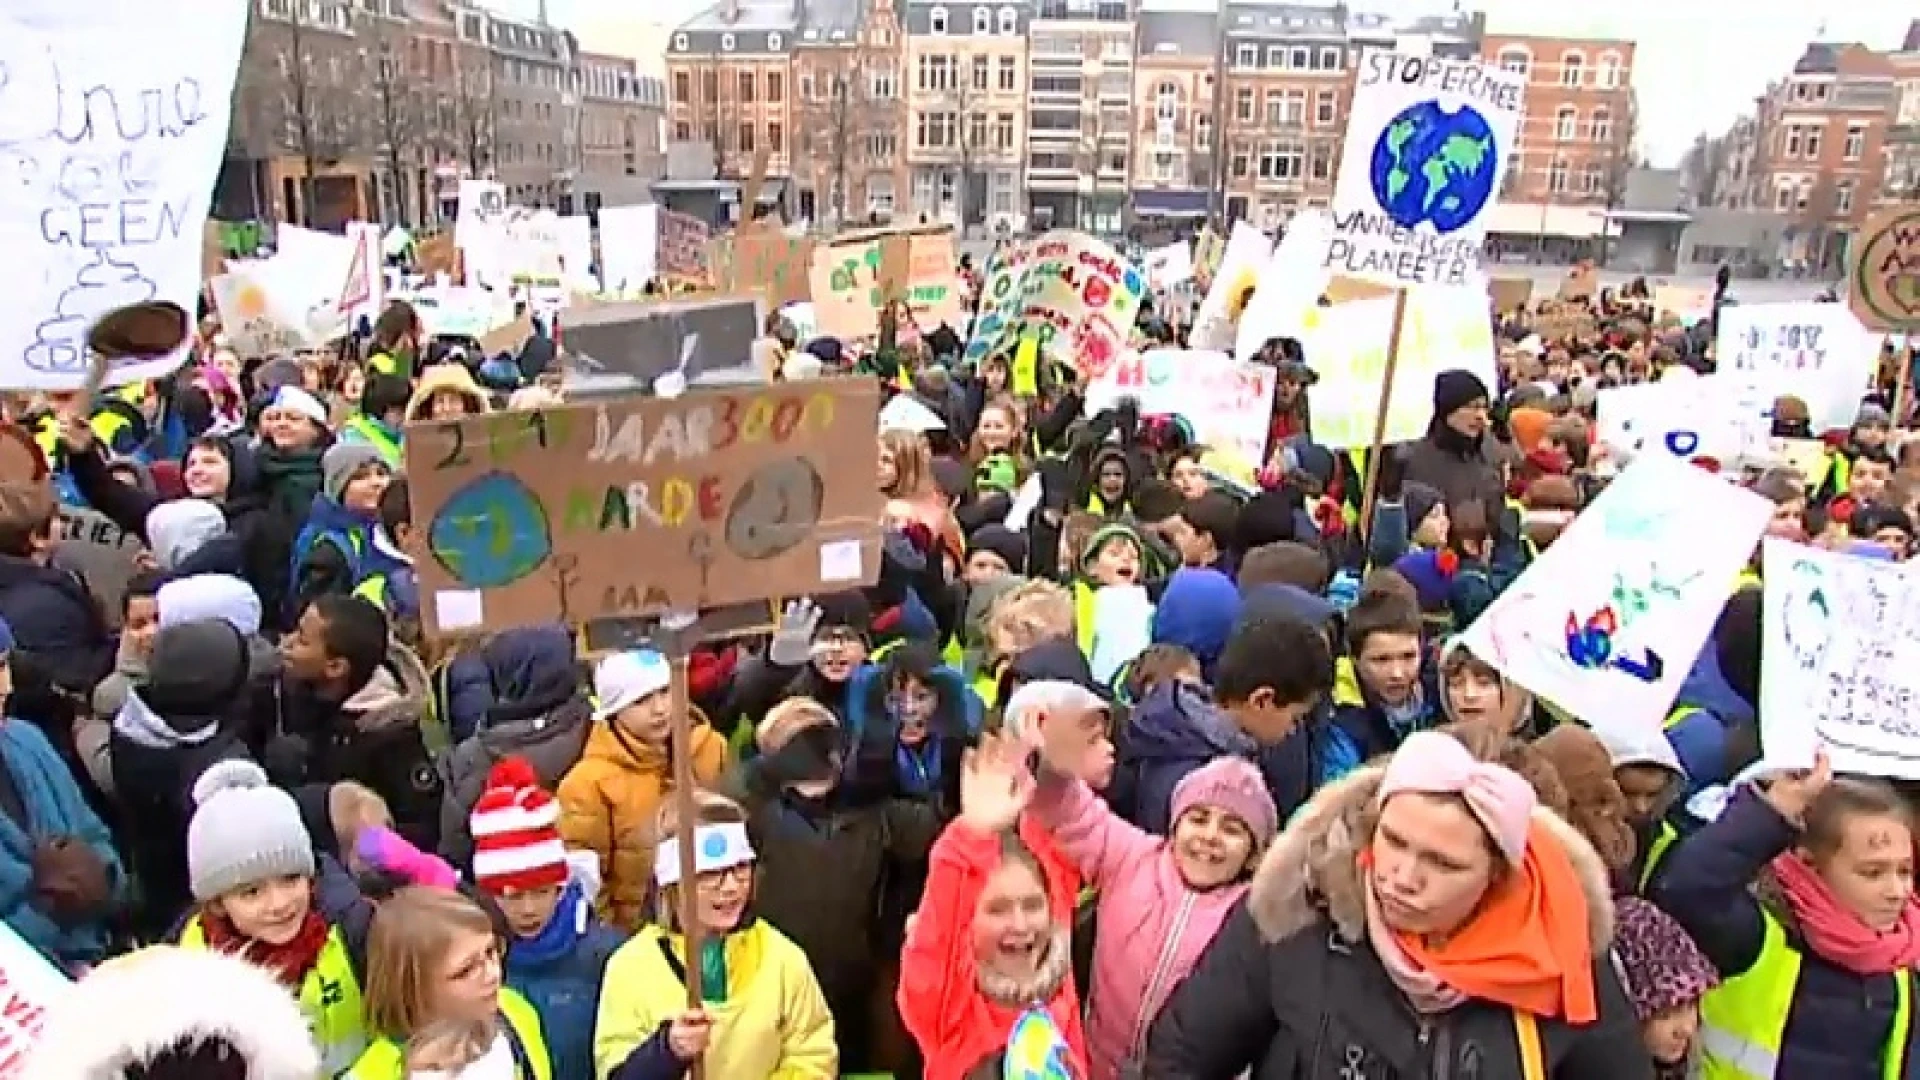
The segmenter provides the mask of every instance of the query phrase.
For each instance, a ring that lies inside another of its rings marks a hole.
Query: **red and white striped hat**
[[[487,787],[470,815],[470,830],[476,844],[472,870],[479,886],[492,895],[564,884],[569,876],[565,848],[557,830],[558,808],[552,794],[542,789],[531,765],[521,757],[509,757],[495,764],[489,773]]]

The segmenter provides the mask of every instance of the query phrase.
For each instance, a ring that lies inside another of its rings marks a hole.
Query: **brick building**
[[[795,211],[803,220],[846,223],[889,221],[904,202],[910,184],[906,153],[907,107],[903,91],[906,71],[906,33],[894,0],[810,0],[793,50]]]
[[[1210,213],[1216,190],[1215,89],[1219,79],[1219,16],[1216,12],[1143,10],[1136,15],[1136,37],[1134,156],[1131,184],[1132,211],[1136,219],[1198,220]]]
[[[667,60],[670,104],[668,110],[671,142],[705,144],[712,154],[722,219],[738,218],[739,185],[751,175],[754,162],[764,147],[766,166],[759,198],[763,206],[787,207],[792,170],[791,58],[804,4],[792,0],[724,0],[677,28],[671,36]],[[657,185],[657,191],[680,185]]]
[[[911,184],[908,207],[915,218],[1015,227],[1026,219],[1020,167],[1027,158],[1028,127],[1035,121],[1028,104],[1031,4],[1022,0],[905,0],[906,47],[903,86],[907,108],[904,143]]]
[[[643,74],[634,58],[582,51],[576,75],[580,105],[578,160],[581,165],[575,185],[580,212],[594,213],[603,207],[650,202],[649,185],[664,174],[665,143],[664,128],[666,89],[660,77]]]

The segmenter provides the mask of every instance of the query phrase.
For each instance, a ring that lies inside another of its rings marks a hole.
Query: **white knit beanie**
[[[188,828],[187,849],[190,884],[195,898],[203,902],[237,889],[280,876],[313,876],[316,871],[312,842],[292,795],[270,785],[264,771],[250,760],[237,759],[215,762],[196,779],[191,793],[197,807]]]

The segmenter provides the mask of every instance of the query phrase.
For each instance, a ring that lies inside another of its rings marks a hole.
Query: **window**
[[[972,58],[972,77],[971,82],[974,90],[983,92],[988,89],[990,80],[990,62],[989,57],[982,55],[977,55]]]
[[[751,71],[742,71],[737,74],[738,91],[738,102],[745,104],[754,102],[756,95],[756,84],[755,73]]]
[[[945,35],[948,31],[948,10],[943,6],[937,6],[931,9],[929,17],[929,32],[936,35]]]
[[[1003,92],[1010,92],[1015,90],[1017,86],[1017,79],[1016,58],[1011,56],[1003,56],[999,58],[997,84],[998,89]]]
[[[869,213],[879,213],[892,214],[895,204],[895,191],[892,177],[885,174],[876,174],[867,177],[867,208]]]
[[[992,24],[992,16],[990,10],[984,7],[974,7],[973,13],[972,31],[975,36],[985,36],[991,34]]]
[[[966,148],[970,150],[979,150],[985,148],[988,142],[988,116],[983,112],[974,111],[969,114],[968,119]]]
[[[1573,50],[1561,53],[1561,86],[1577,86],[1586,81],[1586,57]]]
[[[1275,127],[1279,126],[1283,123],[1284,95],[1282,91],[1276,90],[1268,90],[1265,95],[1265,107],[1264,112],[1265,122],[1268,126]]]
[[[1194,147],[1198,150],[1206,151],[1210,149],[1212,137],[1212,119],[1210,115],[1202,113],[1195,117],[1194,128]]]
[[[1792,208],[1794,196],[1794,190],[1790,183],[1779,186],[1776,190],[1775,207],[1776,211],[1785,211]]]
[[[730,32],[721,34],[721,47],[723,51],[733,51],[735,47],[736,43],[735,35]]]
[[[997,115],[994,127],[994,149],[1003,152],[1008,152],[1013,149],[1015,125],[1014,114],[1007,112],[1002,112]]]
[[[1784,156],[1791,158],[1799,157],[1802,151],[1803,141],[1802,130],[1799,125],[1790,125],[1785,128],[1783,135],[1784,141]]]
[[[1838,182],[1835,189],[1834,214],[1845,215],[1852,213],[1855,191],[1855,181],[1849,177]]]
[[[896,96],[895,71],[890,67],[878,67],[870,71],[869,76],[871,96],[877,100],[891,100]]]
[[[1156,121],[1170,123],[1176,119],[1178,111],[1179,93],[1177,85],[1171,82],[1164,82],[1156,86],[1154,112]]]
[[[1851,162],[1859,161],[1863,154],[1866,130],[1864,125],[1850,123],[1843,147],[1844,160]]]
[[[1619,56],[1611,51],[1600,56],[1595,73],[1595,83],[1598,88],[1604,90],[1613,90],[1620,84],[1621,64]]]
[[[1265,145],[1262,150],[1259,163],[1259,177],[1263,180],[1300,180],[1303,175],[1304,152],[1300,144],[1287,142],[1273,142]]]
[[[1287,66],[1295,70],[1308,70],[1310,66],[1310,52],[1308,48],[1296,46],[1290,50]]]
[[[1127,151],[1123,149],[1105,149],[1101,156],[1099,169],[1103,173],[1119,173],[1124,174],[1127,170]]]
[[[1579,189],[1582,194],[1595,194],[1603,192],[1605,188],[1604,172],[1599,164],[1587,164],[1580,175]]]
[[[672,43],[672,47],[674,51],[683,52],[687,51],[689,46],[688,37],[685,33],[677,33],[673,36]]]
[[[709,102],[715,102],[718,98],[718,75],[716,71],[709,70],[702,73],[702,100]]]
[[[1531,60],[1530,54],[1525,48],[1504,48],[1499,55],[1499,66],[1505,71],[1526,77],[1529,73]]]
[[[1257,66],[1258,60],[1258,48],[1250,44],[1242,44],[1236,47],[1235,60],[1236,66],[1249,68]]]
[[[916,143],[919,147],[929,149],[942,149],[954,146],[956,142],[955,133],[954,114],[947,112],[920,113],[916,129]]]
[[[1330,89],[1316,91],[1315,106],[1315,125],[1320,126],[1330,126],[1337,122],[1337,92]]]
[[[767,143],[770,153],[778,155],[784,152],[784,132],[782,122],[768,122],[767,129]]]
[[[1236,89],[1235,112],[1235,119],[1242,122],[1251,122],[1255,116],[1255,98],[1254,91],[1248,87],[1241,87]]]
[[[1561,194],[1567,192],[1569,177],[1569,166],[1565,160],[1556,158],[1551,162],[1548,172],[1548,186],[1550,193]]]
[[[1325,71],[1336,72],[1342,70],[1342,49],[1332,46],[1323,46],[1319,52],[1319,61],[1316,68]]]
[[[800,76],[798,86],[800,101],[818,101],[823,98],[813,72],[805,71]]]
[[[1810,160],[1817,160],[1819,156],[1822,138],[1822,128],[1818,126],[1809,126],[1806,131],[1805,140],[1805,157]]]
[[[1609,143],[1612,139],[1611,120],[1610,111],[1604,107],[1598,107],[1593,112],[1591,123],[1592,142],[1603,144]]]
[[[1281,122],[1285,126],[1294,127],[1303,126],[1306,118],[1306,91],[1302,89],[1290,89],[1285,92]]]
[[[1314,145],[1311,160],[1310,170],[1311,180],[1326,182],[1331,176],[1334,148],[1332,144],[1321,142]]]
[[[1282,68],[1285,64],[1285,49],[1280,46],[1269,46],[1266,50],[1266,67],[1271,68]]]
[[[891,163],[897,155],[897,139],[892,131],[870,133],[867,138],[867,155],[870,162],[877,163]]]
[[[918,84],[920,89],[931,91],[950,91],[956,88],[957,82],[954,57],[942,55],[923,55],[919,58],[918,73]]]
[[[1152,157],[1152,176],[1155,183],[1165,185],[1172,182],[1174,171],[1174,159],[1172,154],[1164,153],[1155,153]]]
[[[678,103],[684,104],[691,102],[691,78],[689,73],[684,71],[674,72],[673,78],[674,100]]]
[[[1018,36],[1018,22],[1016,9],[1009,7],[1002,7],[998,13],[998,21],[999,33],[1003,36]]]
[[[743,122],[738,125],[737,147],[741,152],[750,153],[756,151],[756,134],[754,125],[749,122]]]
[[[1577,123],[1577,110],[1570,106],[1562,106],[1556,111],[1553,137],[1556,142],[1563,142],[1570,141],[1575,138]]]
[[[674,141],[685,142],[692,140],[692,128],[689,122],[683,120],[674,122]]]
[[[1249,174],[1250,163],[1248,153],[1243,149],[1236,149],[1230,157],[1230,174],[1237,179],[1245,179]]]

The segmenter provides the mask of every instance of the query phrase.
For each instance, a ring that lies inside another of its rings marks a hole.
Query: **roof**
[[[1186,11],[1141,11],[1137,16],[1136,42],[1139,57],[1186,57],[1208,59],[1213,57],[1218,36],[1218,16],[1212,12]]]
[[[1282,2],[1275,0],[1229,0],[1224,6],[1226,23],[1231,33],[1268,33],[1294,35],[1321,34],[1332,37],[1344,36],[1340,9],[1334,7]]]
[[[1809,43],[1795,64],[1793,72],[1800,75],[1817,74],[1834,74],[1838,72],[1839,64],[1839,54],[1835,46],[1827,43]]]
[[[856,41],[868,14],[869,4],[866,0],[803,0],[804,14],[799,27],[801,42],[809,44]]]
[[[729,22],[724,16],[725,3],[717,3],[700,12],[675,29],[683,31],[716,31],[735,32],[757,30],[791,31],[795,28],[794,5],[790,0],[737,0],[737,18]]]

